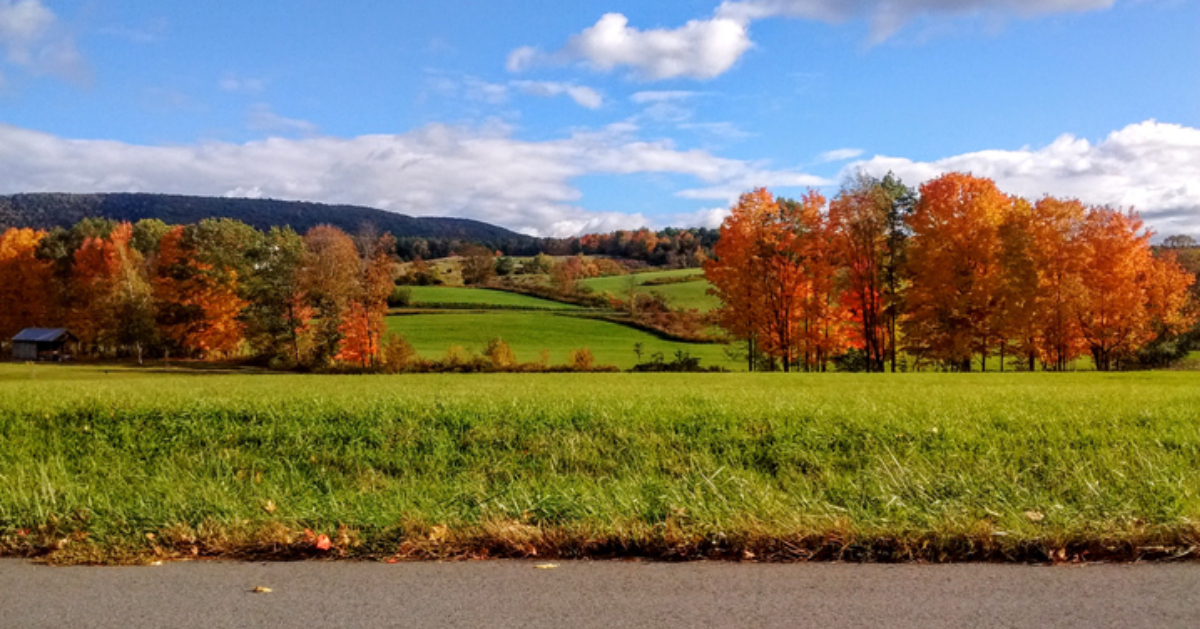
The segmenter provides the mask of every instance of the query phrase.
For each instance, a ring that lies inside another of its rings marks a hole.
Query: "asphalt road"
[[[0,560],[0,629],[91,628],[417,627],[507,627],[573,629],[592,627],[737,627],[974,628],[979,627],[1200,628],[1200,564],[1037,567],[998,565],[864,565],[824,564],[763,565],[718,563],[560,562],[555,569],[539,569],[531,562],[385,564],[345,562],[260,563],[196,562],[147,567],[49,567],[18,560]],[[253,593],[259,585],[272,591]]]

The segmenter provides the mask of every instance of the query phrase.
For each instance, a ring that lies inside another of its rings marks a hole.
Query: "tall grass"
[[[836,374],[349,376],[161,374],[82,367],[0,366],[0,546],[12,552],[50,552],[65,558],[129,558],[181,552],[255,554],[306,552],[305,528],[333,535],[342,554],[440,556],[457,553],[910,558],[1049,558],[1184,554],[1197,540],[1200,505],[1200,379],[1189,373],[1117,374]]]

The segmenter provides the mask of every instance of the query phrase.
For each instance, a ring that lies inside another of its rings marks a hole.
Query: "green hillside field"
[[[411,290],[413,307],[435,307],[445,305],[459,306],[468,305],[485,307],[494,306],[510,309],[557,310],[579,310],[579,306],[505,291],[462,287],[434,286],[411,286]]]
[[[654,292],[664,296],[671,305],[678,308],[695,309],[705,312],[719,307],[721,301],[705,292],[711,286],[703,278],[703,272],[699,269],[681,269],[676,270],[641,273],[625,276],[614,276],[581,280],[581,284],[590,288],[599,293],[609,293],[618,298],[625,299],[628,291],[628,284],[631,277],[637,284],[635,291],[648,294]],[[656,285],[645,285],[647,281],[663,278],[692,277],[697,277],[697,281]]]
[[[638,362],[633,347],[640,342],[644,348],[643,360],[649,360],[652,353],[661,351],[668,361],[679,350],[701,359],[701,366],[722,366],[732,369],[744,368],[740,361],[732,361],[725,356],[722,345],[677,342],[665,340],[643,331],[615,323],[591,318],[553,314],[549,312],[519,312],[499,310],[488,312],[416,314],[387,317],[388,331],[403,335],[421,356],[432,359],[441,358],[452,345],[458,345],[477,353],[482,351],[490,339],[499,338],[511,346],[518,361],[533,362],[538,360],[542,349],[549,349],[551,365],[566,364],[570,350],[586,347],[591,350],[597,365],[612,365],[626,370]]]

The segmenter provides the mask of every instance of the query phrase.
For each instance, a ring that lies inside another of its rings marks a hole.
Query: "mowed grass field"
[[[580,284],[591,288],[599,293],[608,293],[620,299],[626,299],[630,277],[637,283],[635,290],[639,293],[651,294],[655,292],[664,296],[671,305],[678,308],[694,309],[704,312],[720,307],[720,300],[706,293],[710,285],[703,277],[703,271],[699,269],[681,269],[679,270],[659,271],[620,276],[614,276],[582,280]],[[680,277],[696,277],[696,281],[655,285],[645,285],[646,281],[662,278],[678,278]]]
[[[484,307],[497,307],[510,309],[553,310],[580,310],[580,306],[504,291],[474,288],[437,286],[414,286],[408,287],[411,291],[413,306],[432,306],[451,305],[455,306],[470,305]]]
[[[1075,374],[527,374],[352,376],[210,374],[7,364],[0,366],[0,548],[9,553],[42,553],[57,561],[133,561],[180,556],[296,557],[643,556],[664,558],[1085,560],[1195,556],[1200,523],[1200,377],[1193,373]],[[315,535],[329,535],[332,548],[318,550]]]
[[[731,360],[725,355],[722,345],[678,342],[665,340],[643,331],[616,323],[583,317],[558,315],[548,312],[527,312],[499,310],[490,312],[444,313],[392,316],[387,318],[388,332],[402,334],[421,356],[432,359],[442,358],[453,344],[477,353],[482,352],[491,338],[500,338],[511,346],[519,362],[536,362],[544,348],[548,350],[551,365],[566,364],[571,350],[587,347],[591,351],[597,365],[609,365],[627,369],[639,362],[633,348],[640,342],[644,349],[642,361],[648,361],[653,352],[662,352],[666,360],[670,360],[676,351],[683,351],[701,359],[701,366],[723,366],[730,369],[744,368],[740,361]]]

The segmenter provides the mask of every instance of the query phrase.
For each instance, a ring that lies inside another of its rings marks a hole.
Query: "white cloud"
[[[827,186],[835,183],[826,178],[795,171],[779,171],[773,172],[751,171],[729,179],[719,185],[685,190],[678,192],[676,196],[689,199],[718,200],[731,204],[743,193],[761,187],[771,188],[774,193],[786,188],[807,188]]]
[[[495,105],[503,104],[507,102],[509,94],[508,85],[488,82],[474,77],[467,77],[463,83],[465,90],[466,97],[471,100],[480,101]]]
[[[241,144],[211,141],[193,145],[147,146],[112,141],[74,140],[0,124],[0,193],[51,191],[73,192],[136,191],[183,194],[252,196],[364,205],[415,215],[461,216],[491,222],[531,234],[561,235],[655,224],[640,214],[589,211],[581,206],[582,193],[570,182],[584,175],[669,174],[690,177],[711,189],[721,187],[740,192],[758,185],[779,185],[807,178],[801,173],[770,170],[765,164],[722,158],[701,150],[680,150],[668,141],[642,141],[631,135],[635,128],[624,124],[550,141],[532,142],[514,139],[504,127],[477,129],[431,125],[402,134],[361,136],[347,139],[321,136],[294,139],[277,137]],[[691,192],[684,197],[711,198],[716,194]]]
[[[510,72],[522,72],[536,65],[543,56],[542,52],[533,47],[525,46],[516,49],[510,53],[506,63],[506,69]]]
[[[845,174],[861,169],[878,177],[892,170],[909,185],[915,185],[949,171],[962,171],[991,178],[1006,192],[1034,199],[1046,194],[1082,199],[1085,203],[1137,209],[1149,225],[1161,234],[1186,233],[1200,236],[1200,129],[1148,120],[1114,132],[1095,144],[1068,134],[1041,148],[1023,148],[1019,150],[988,150],[949,157],[931,162],[917,162],[902,158],[881,156],[848,165]]]
[[[86,83],[89,79],[89,72],[71,37],[65,33],[58,23],[57,16],[39,0],[0,0],[0,45],[4,50],[6,62],[36,74],[54,75],[77,83]]]
[[[481,102],[493,105],[500,105],[508,103],[514,90],[524,94],[542,97],[568,96],[576,104],[589,109],[598,109],[604,105],[604,96],[594,88],[572,82],[566,82],[515,80],[504,83],[493,83],[471,76],[467,76],[459,80],[442,76],[433,76],[428,83],[432,90],[443,96],[454,98],[464,98],[471,101]]]
[[[825,163],[843,161],[857,158],[863,154],[862,149],[848,148],[843,148],[825,152],[818,156],[818,162]]]
[[[668,222],[670,225],[680,227],[695,227],[718,228],[722,224],[724,220],[731,212],[730,206],[719,206],[721,207],[708,208],[686,213],[674,214]]]
[[[318,126],[310,121],[282,116],[278,114],[266,103],[256,103],[249,108],[246,117],[246,126],[250,130],[284,134],[296,134],[308,136],[317,134],[319,130]]]
[[[630,26],[628,18],[620,13],[606,13],[593,25],[570,37],[564,47],[550,54],[526,45],[510,52],[506,65],[509,72],[521,72],[540,65],[553,65],[580,61],[597,70],[607,72],[619,68],[630,68],[634,77],[646,80],[657,80],[677,78],[712,79],[728,71],[753,45],[748,29],[753,21],[777,17],[787,17],[835,23],[864,18],[871,24],[871,41],[877,43],[887,39],[911,21],[924,17],[945,18],[980,16],[1003,18],[1010,16],[1029,17],[1046,14],[1084,12],[1112,7],[1116,0],[724,0],[709,18],[692,20],[677,28],[643,30]]]
[[[528,94],[540,96],[551,97],[565,94],[580,106],[590,109],[597,109],[604,105],[604,98],[599,92],[592,88],[572,83],[567,83],[544,81],[513,81],[512,85]]]
[[[540,63],[555,63],[581,61],[597,70],[606,72],[623,67],[629,67],[635,77],[648,80],[657,80],[681,77],[711,79],[727,71],[752,45],[745,22],[722,18],[690,21],[676,29],[641,30],[630,26],[626,17],[618,12],[603,15],[596,24],[571,37],[560,51],[548,55],[530,47],[519,48],[509,55],[508,64],[509,71],[522,71]]]
[[[744,22],[778,16],[830,22],[840,22],[864,17],[871,25],[871,39],[876,42],[885,40],[912,20],[922,17],[952,17],[978,15],[1005,17],[1012,15],[1027,17],[1055,13],[1084,12],[1111,7],[1116,0],[739,0],[726,0],[717,9],[716,16]]]

